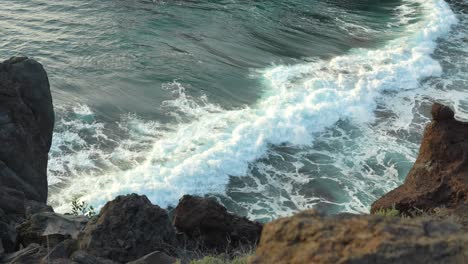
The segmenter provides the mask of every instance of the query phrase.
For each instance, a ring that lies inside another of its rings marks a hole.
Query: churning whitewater
[[[395,187],[401,180],[401,174],[382,152],[378,151],[379,145],[390,139],[385,148],[409,164],[415,159],[417,143],[409,142],[405,145],[394,141],[394,136],[383,133],[381,113],[383,102],[393,100],[397,92],[421,89],[421,81],[429,77],[439,76],[443,73],[440,63],[431,57],[437,45],[436,40],[447,35],[458,19],[443,0],[407,0],[399,8],[399,29],[392,32],[396,37],[375,49],[354,49],[344,55],[327,60],[315,59],[309,63],[275,66],[253,75],[260,76],[266,87],[260,100],[251,106],[230,110],[209,102],[205,95],[198,98],[187,95],[183,84],[176,81],[167,83],[165,87],[177,95],[177,99],[165,101],[163,105],[179,121],[175,124],[143,121],[136,115],[125,115],[116,127],[127,136],[108,149],[100,148],[99,142],[110,140],[104,131],[105,124],[93,121],[93,111],[86,105],[59,108],[58,112],[72,111],[73,116],[61,116],[57,123],[59,133],[55,132],[49,167],[49,185],[59,186],[51,192],[50,202],[60,213],[69,211],[70,201],[77,197],[98,207],[117,195],[134,192],[147,195],[153,203],[163,206],[174,205],[183,194],[216,195],[231,209],[258,219],[272,218],[323,203],[339,206],[338,211],[358,212],[367,211],[372,200],[381,193]],[[310,195],[298,190],[298,186],[312,184],[301,169],[316,166],[320,180],[315,186],[338,189],[335,198],[327,200],[327,195]],[[326,172],[324,164],[332,158],[338,167],[335,173]],[[391,123],[404,129],[412,120],[404,120],[403,116]],[[368,163],[365,167],[361,161],[372,159],[382,171],[376,172]],[[330,148],[344,148],[336,153],[322,146],[327,140]],[[92,131],[87,141],[83,139],[82,130]],[[271,165],[275,159],[283,160],[282,166]],[[236,193],[244,194],[252,200],[239,199]],[[394,105],[387,112],[397,112],[400,106]],[[63,146],[77,151],[63,152]],[[239,179],[250,179],[246,182],[235,184]],[[356,166],[363,170],[356,175]],[[315,164],[310,164],[313,155]]]

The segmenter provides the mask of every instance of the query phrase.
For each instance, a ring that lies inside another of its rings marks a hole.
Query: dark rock
[[[84,251],[80,250],[77,250],[71,257],[72,263],[75,264],[115,264],[117,263],[110,260],[97,257],[91,255]]]
[[[48,250],[48,254],[44,257],[44,261],[48,261],[52,260],[57,261],[70,261],[68,260],[72,254],[74,252],[78,250],[78,244],[77,240],[71,239],[66,239],[58,244],[50,250]],[[50,249],[50,244],[49,247],[45,246]]]
[[[126,263],[129,264],[156,264],[154,263],[163,264],[172,264],[176,263],[177,260],[174,258],[169,256],[163,252],[157,251],[155,251],[137,260],[130,262]]]
[[[46,203],[47,196],[47,167],[48,153],[51,143],[54,120],[54,113],[47,75],[41,64],[32,59],[24,58],[13,58],[0,64],[0,186],[12,188],[23,193],[27,199]]]
[[[109,259],[119,262],[126,262],[134,260],[144,256],[156,250],[170,251],[175,242],[175,231],[171,224],[166,211],[151,203],[146,196],[140,196],[136,194],[121,196],[112,201],[107,203],[101,210],[99,217],[90,222],[86,227],[84,233],[80,238],[80,247],[92,255]]]
[[[53,213],[54,211],[52,207],[43,203],[31,200],[26,200],[24,203],[25,210],[25,214],[27,218],[28,218],[35,214],[45,212],[51,212]]]
[[[0,209],[0,241],[2,244],[2,250],[6,252],[7,253],[12,252],[16,249],[17,241],[17,236],[15,228],[15,222]]]
[[[43,247],[37,244],[31,244],[25,248],[21,250],[4,256],[0,263],[19,264],[43,264],[42,259],[46,256],[47,252],[47,250]]]
[[[24,215],[25,211],[24,200],[24,193],[15,189],[6,187],[0,186],[0,209],[1,209],[6,213],[10,213],[15,214]]]
[[[436,104],[433,106],[433,121],[426,128],[419,152],[419,155],[412,169],[408,174],[404,184],[388,193],[372,204],[371,213],[383,208],[390,208],[394,206],[401,212],[406,214],[410,214],[415,210],[431,211],[438,207],[454,208],[463,203],[468,203],[468,123],[464,123],[453,119],[453,113],[449,108]]]
[[[373,215],[362,215],[342,217],[326,216],[321,215],[314,211],[305,211],[291,217],[279,219],[265,225],[260,242],[251,263],[259,264],[282,263],[297,264],[308,263],[369,263],[390,264],[465,263],[468,258],[468,233],[462,231],[459,225],[451,222],[427,220],[423,218],[414,218],[384,217]]]
[[[438,103],[434,103],[431,110],[432,118],[433,120],[438,121],[450,120],[454,119],[454,113],[449,107],[442,105]]]
[[[222,252],[229,248],[235,248],[239,246],[251,246],[256,244],[260,237],[262,226],[260,223],[250,221],[246,218],[237,216],[228,212],[226,208],[213,199],[184,195],[175,210],[173,222],[178,231],[185,233],[191,239],[201,243],[207,248]]]
[[[87,217],[83,216],[63,215],[51,212],[41,212],[33,215],[26,221],[17,227],[17,231],[19,238],[19,242],[25,246],[32,243],[36,243],[45,246],[53,247],[65,240],[69,238],[77,238],[79,233],[84,229],[88,221]]]

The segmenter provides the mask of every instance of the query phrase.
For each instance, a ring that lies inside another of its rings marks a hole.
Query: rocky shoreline
[[[40,63],[24,57],[15,57],[0,64],[0,263],[72,263],[76,264],[145,263],[187,263],[202,256],[223,254],[229,258],[246,249],[254,252],[246,262],[253,263],[468,263],[468,124],[455,120],[453,111],[444,105],[434,104],[432,111],[433,121],[427,126],[421,146],[419,156],[403,185],[385,195],[371,206],[371,215],[342,214],[327,216],[313,210],[301,212],[293,216],[276,220],[265,225],[229,213],[226,208],[213,199],[187,195],[181,198],[176,208],[170,213],[149,201],[147,197],[133,194],[118,197],[104,206],[96,217],[57,214],[47,204],[47,157],[51,143],[54,120],[54,113],[47,74]]]

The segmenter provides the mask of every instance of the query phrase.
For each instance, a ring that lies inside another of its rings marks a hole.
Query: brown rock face
[[[463,203],[468,203],[468,124],[455,120],[453,111],[447,107],[439,104],[434,104],[432,110],[433,120],[426,128],[420,149],[419,155],[413,167],[407,176],[404,184],[388,193],[374,203],[371,208],[371,213],[383,208],[390,208],[394,205],[400,212],[407,213],[413,211],[415,208],[427,211],[439,207],[453,208]]]
[[[154,251],[172,249],[175,242],[175,232],[173,227],[170,222],[167,212],[156,205],[151,204],[146,196],[140,196],[136,194],[121,196],[112,201],[107,203],[101,210],[99,217],[89,222],[80,238],[80,248],[89,253],[95,256],[105,258],[119,262],[128,262],[144,256]]]
[[[417,219],[404,219],[396,217],[384,217],[373,215],[340,215],[327,217],[320,215],[314,211],[304,211],[292,217],[280,219],[265,225],[259,245],[251,263],[258,264],[295,264],[312,263],[316,264],[327,263],[364,263],[397,264],[406,263],[410,264],[423,263],[467,263],[468,259],[468,233],[463,233],[459,225],[451,222],[427,220],[421,218]]]
[[[236,247],[240,245],[253,245],[258,242],[263,226],[259,223],[250,221],[246,218],[240,217],[227,212],[226,208],[213,199],[184,195],[175,210],[174,219],[174,226],[180,231],[184,233],[190,238],[202,243],[205,247],[223,252],[230,247]]]

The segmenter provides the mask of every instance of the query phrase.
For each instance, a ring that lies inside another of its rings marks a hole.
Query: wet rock
[[[429,124],[426,128],[419,152],[419,155],[412,169],[408,174],[404,184],[395,189],[376,201],[372,206],[371,211],[374,212],[383,208],[390,208],[393,206],[401,212],[408,214],[415,210],[420,210],[429,211],[439,207],[453,208],[464,203],[468,203],[468,123],[461,122],[453,119],[453,111],[446,107],[439,104],[434,104],[432,111],[434,121]]]
[[[151,204],[146,196],[140,196],[136,194],[121,196],[112,201],[107,203],[102,209],[99,216],[88,224],[83,234],[80,238],[80,247],[92,255],[113,260],[119,262],[125,262],[132,261],[152,252],[156,250],[171,251],[175,242],[175,231],[169,220],[167,212],[156,205]]]
[[[69,238],[77,238],[79,233],[84,229],[88,221],[88,218],[84,216],[62,215],[51,212],[42,212],[33,215],[26,221],[17,227],[17,231],[19,238],[19,242],[25,246],[32,243],[36,243],[45,246],[54,247],[61,242]]]
[[[177,260],[174,258],[169,256],[163,252],[157,251],[155,251],[137,260],[126,263],[129,264],[152,264],[156,263],[161,264],[172,264],[176,263]]]
[[[265,263],[299,263],[366,263],[395,264],[406,263],[410,264],[423,263],[465,263],[468,258],[468,234],[462,232],[459,225],[451,222],[427,220],[422,218],[412,219],[407,219],[396,217],[384,217],[372,215],[361,215],[341,217],[319,215],[316,211],[305,211],[291,217],[279,219],[265,225],[259,245],[251,262],[256,264]]]
[[[263,226],[259,223],[251,221],[246,218],[237,216],[228,212],[226,208],[213,199],[184,195],[175,210],[173,222],[178,231],[185,233],[189,238],[202,244],[209,249],[213,249],[220,252],[224,252],[228,248],[234,248],[240,246],[244,246],[255,245],[259,239]]]
[[[54,113],[47,75],[41,64],[34,60],[22,57],[16,57],[0,64],[0,186],[11,188],[23,193],[27,199],[46,203],[47,196],[47,167],[48,153],[51,143],[54,120]]]

